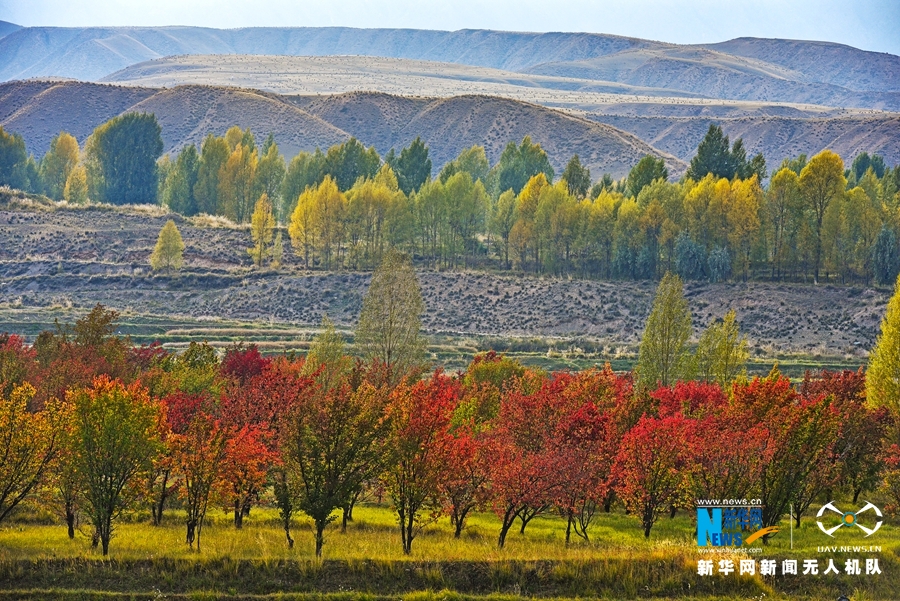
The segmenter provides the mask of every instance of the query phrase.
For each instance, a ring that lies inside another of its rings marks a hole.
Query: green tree
[[[691,316],[687,302],[684,296],[682,281],[678,276],[667,272],[658,287],[651,312],[646,323],[639,350],[639,357],[636,369],[638,382],[644,388],[654,388],[658,386],[670,386],[683,377],[689,365],[689,357],[686,345],[691,334]]]
[[[23,190],[27,189],[30,185],[27,168],[28,157],[23,137],[17,133],[7,133],[0,125],[0,186],[4,185]]]
[[[200,158],[195,146],[192,144],[187,146],[179,153],[178,157],[167,174],[161,200],[163,205],[168,207],[172,211],[187,216],[192,216],[199,213],[198,203],[196,198],[195,189],[199,176]]]
[[[748,355],[746,338],[740,335],[739,327],[736,321],[736,315],[734,310],[730,310],[723,319],[710,324],[700,337],[695,356],[695,377],[701,381],[718,383],[724,390],[737,377],[745,372]]]
[[[74,136],[65,132],[62,132],[51,140],[50,148],[42,160],[40,166],[41,180],[43,184],[44,193],[49,197],[55,200],[63,199],[65,186],[72,171],[79,162],[80,152],[78,143]]]
[[[490,230],[499,237],[502,242],[503,248],[503,257],[505,269],[510,269],[509,256],[509,245],[511,232],[517,220],[517,199],[512,190],[506,190],[499,197],[493,207],[490,222]]]
[[[576,153],[570,160],[562,174],[561,179],[567,182],[569,194],[578,199],[582,199],[586,197],[591,187],[591,181],[590,170],[581,164],[579,156]]]
[[[255,246],[247,250],[257,266],[262,266],[266,259],[270,258],[272,254],[271,245],[273,241],[275,222],[269,197],[264,192],[256,202],[251,221],[251,235]]]
[[[846,185],[846,180],[843,174],[843,163],[840,157],[830,150],[824,150],[813,157],[800,173],[799,184],[800,192],[806,206],[813,217],[814,247],[813,251],[814,263],[814,279],[818,282],[822,257],[823,243],[822,234],[824,218],[830,204],[843,195]]]
[[[63,198],[68,202],[74,204],[85,204],[88,199],[88,185],[86,168],[82,165],[76,165],[71,171],[66,181],[63,193]]]
[[[264,143],[262,154],[259,160],[255,177],[255,193],[259,195],[266,194],[273,206],[273,211],[282,204],[278,202],[286,172],[284,157],[280,153],[277,145],[271,133]]]
[[[657,159],[651,155],[645,155],[631,170],[628,175],[626,182],[627,195],[637,197],[643,189],[654,181],[658,179],[665,181],[668,177],[668,171],[662,159]]]
[[[544,174],[548,182],[552,182],[554,171],[545,152],[540,145],[532,142],[530,137],[526,136],[518,147],[513,141],[507,144],[496,167],[497,176],[498,193],[511,189],[518,195],[531,178],[540,173]]]
[[[749,179],[753,174],[757,175],[760,182],[766,177],[766,166],[764,157],[760,154],[756,155],[748,162],[742,139],[737,140],[729,150],[729,138],[723,132],[720,126],[711,124],[707,134],[698,146],[697,153],[692,159],[687,174],[690,179],[698,181],[710,173],[719,178],[731,179],[736,176],[742,179]]]
[[[682,231],[677,237],[674,250],[675,256],[675,270],[678,275],[685,280],[699,280],[703,278],[705,274],[707,259],[706,253],[704,248],[692,240],[690,236],[686,231]]]
[[[317,148],[314,153],[301,152],[294,157],[289,164],[283,185],[283,196],[284,202],[279,217],[281,221],[289,220],[295,209],[299,196],[309,187],[315,188],[319,186],[325,177],[325,155]]]
[[[426,344],[420,334],[421,324],[420,317],[424,309],[419,283],[409,257],[390,248],[384,255],[381,263],[374,273],[368,290],[365,296],[356,332],[356,343],[366,357],[382,364],[389,370],[390,376],[395,382],[404,376],[411,369],[422,362]]]
[[[876,282],[881,285],[887,285],[895,281],[900,273],[900,247],[894,230],[885,224],[880,230],[873,249],[873,269]]]
[[[159,442],[155,433],[162,417],[158,403],[152,400],[146,390],[137,385],[127,387],[102,375],[94,381],[93,387],[74,391],[67,400],[72,404],[74,427],[73,439],[76,452],[76,469],[83,479],[88,516],[99,537],[103,555],[108,555],[109,544],[113,531],[113,522],[139,493],[138,481],[151,469],[152,461],[159,449]]]
[[[490,165],[486,156],[484,147],[479,145],[475,145],[462,151],[456,158],[445,165],[439,174],[439,178],[442,183],[460,171],[468,172],[474,181],[480,180],[487,186],[486,180],[490,169]]]
[[[888,304],[886,312],[881,324],[881,330],[875,345],[870,354],[866,382],[867,401],[874,407],[885,407],[890,410],[896,420],[900,415],[900,278],[898,278],[893,295]]]
[[[394,158],[393,151],[390,156],[392,160],[386,160],[394,171],[398,181],[399,188],[406,194],[416,191],[431,177],[432,167],[432,162],[428,156],[428,148],[418,136],[409,146],[401,150],[399,157]]]
[[[304,374],[310,374],[317,373],[317,382],[323,389],[330,389],[339,383],[344,374],[348,373],[352,366],[351,360],[345,353],[345,342],[343,336],[335,330],[334,324],[327,315],[323,315],[320,327],[320,332],[313,338],[304,366]]]
[[[157,200],[158,184],[156,160],[162,155],[163,145],[160,127],[154,115],[145,113],[128,113],[112,119],[96,128],[92,134],[93,144],[86,146],[99,171],[98,188],[98,200],[115,204],[135,204],[142,203],[155,204]]]
[[[209,133],[202,144],[196,181],[193,188],[193,192],[197,207],[197,212],[212,215],[219,214],[220,205],[218,189],[220,172],[231,154],[227,142],[222,138],[218,138]]]
[[[870,156],[867,152],[862,152],[855,157],[851,165],[849,173],[846,175],[855,183],[859,182],[868,169],[872,168],[875,175],[880,180],[884,175],[886,168],[883,157],[879,155],[874,155]]]
[[[331,147],[326,154],[323,167],[324,174],[331,175],[341,191],[349,190],[360,177],[367,178],[374,178],[381,166],[381,159],[373,146],[367,149],[355,138],[351,137],[347,142]]]
[[[734,167],[732,163],[728,136],[724,135],[721,126],[711,124],[704,138],[699,144],[696,155],[691,160],[687,175],[691,180],[698,181],[711,172],[716,178],[724,177],[730,179],[734,174]]]
[[[183,265],[183,252],[185,248],[182,238],[173,220],[169,219],[160,231],[156,245],[150,259],[151,268],[155,271],[165,270],[167,272],[180,270]]]

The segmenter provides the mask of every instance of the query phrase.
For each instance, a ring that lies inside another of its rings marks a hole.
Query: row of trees
[[[776,370],[752,381],[743,376],[746,351],[731,314],[705,331],[694,353],[688,351],[690,317],[678,276],[665,276],[643,335],[636,377],[599,368],[576,373],[543,373],[492,353],[477,356],[465,372],[453,375],[425,369],[419,324],[422,302],[410,261],[392,250],[376,273],[363,304],[356,339],[365,360],[347,356],[342,338],[326,320],[307,357],[264,358],[255,347],[235,346],[222,357],[209,345],[193,343],[182,353],[169,353],[158,345],[136,347],[114,334],[116,314],[99,306],[73,326],[41,333],[30,347],[17,336],[3,336],[0,353],[0,520],[37,492],[65,518],[72,537],[78,514],[85,514],[105,555],[119,514],[130,508],[150,505],[156,525],[174,502],[185,512],[186,543],[199,549],[205,514],[211,505],[231,510],[238,529],[263,491],[272,490],[290,546],[292,518],[299,510],[314,520],[316,555],[322,554],[326,525],[337,519],[350,520],[356,502],[373,490],[387,497],[396,511],[403,549],[408,553],[423,527],[447,514],[459,535],[471,510],[490,509],[500,518],[499,545],[518,522],[521,532],[535,516],[554,511],[564,516],[568,533],[587,539],[597,516],[617,502],[638,518],[647,537],[659,516],[692,506],[693,498],[761,498],[764,504],[763,527],[776,526],[793,504],[796,521],[818,499],[843,491],[852,498],[881,487],[900,505],[897,383],[900,372],[900,286],[888,310],[867,380],[863,372],[809,374],[798,390]]]
[[[459,537],[471,510],[492,509],[500,520],[499,545],[515,525],[523,532],[534,516],[554,512],[565,518],[567,542],[573,534],[587,540],[598,516],[618,502],[639,519],[646,537],[659,517],[693,506],[694,498],[761,498],[765,506],[764,527],[777,525],[793,502],[796,520],[825,492],[856,497],[891,478],[897,447],[887,445],[894,426],[889,412],[866,405],[864,375],[852,372],[808,377],[798,392],[776,369],[766,378],[742,379],[724,388],[713,382],[692,381],[648,390],[635,387],[631,377],[603,370],[545,375],[491,353],[477,357],[465,372],[452,377],[441,372],[393,381],[380,364],[356,362],[343,354],[333,331],[326,330],[305,360],[262,358],[254,347],[231,349],[221,362],[209,346],[195,344],[178,356],[153,348],[130,348],[117,338],[103,337],[97,345],[52,336],[57,348],[49,358],[43,345],[34,350],[12,336],[2,344],[4,366],[21,368],[25,374],[6,384],[0,428],[7,448],[0,475],[3,480],[2,518],[25,497],[39,491],[65,517],[72,537],[78,514],[85,514],[105,555],[120,512],[150,505],[155,524],[173,502],[184,511],[186,543],[199,550],[204,519],[209,506],[231,510],[238,529],[263,490],[272,489],[290,546],[293,513],[300,511],[314,520],[316,555],[321,555],[328,523],[351,519],[354,504],[373,489],[386,496],[396,511],[403,549],[408,553],[421,530],[441,516],[449,516]],[[63,400],[43,396],[57,386],[66,386]],[[90,356],[103,358],[104,365],[86,365]],[[125,370],[120,379],[96,372]],[[108,319],[101,311],[87,320]]]
[[[429,268],[488,266],[533,272],[611,278],[654,279],[671,270],[688,279],[770,278],[892,283],[900,269],[900,166],[887,169],[881,157],[860,153],[848,169],[832,151],[782,162],[764,188],[767,167],[761,154],[748,160],[741,139],[731,144],[719,126],[711,125],[684,179],[671,183],[663,161],[647,155],[618,183],[606,174],[593,187],[590,173],[574,155],[556,184],[547,154],[529,139],[507,145],[498,163],[491,167],[481,146],[466,149],[433,179],[428,149],[418,138],[397,155],[392,151],[383,159],[353,138],[324,152],[300,153],[286,164],[271,134],[259,147],[252,132],[233,127],[223,137],[207,136],[199,150],[189,144],[175,157],[156,160],[163,148],[154,116],[128,114],[99,126],[80,153],[75,138],[62,132],[39,163],[27,157],[21,137],[3,133],[0,142],[0,182],[41,190],[53,198],[80,202],[88,198],[114,203],[159,202],[182,215],[221,214],[239,223],[250,222],[263,194],[271,208],[271,229],[278,230],[267,244],[256,241],[255,262],[264,264],[264,251],[274,252],[280,224],[287,226],[294,251],[307,269],[373,269],[388,245],[401,249]]]

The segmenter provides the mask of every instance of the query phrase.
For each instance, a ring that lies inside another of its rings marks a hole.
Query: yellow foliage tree
[[[156,245],[150,259],[150,265],[154,271],[164,270],[168,272],[181,270],[183,263],[183,252],[185,248],[182,238],[173,220],[169,219],[160,231]]]
[[[900,417],[900,277],[898,277],[893,296],[889,302],[885,316],[881,324],[881,332],[870,355],[866,378],[867,400],[874,407],[888,407],[895,419]]]
[[[799,181],[800,191],[805,203],[813,217],[813,243],[814,279],[818,282],[823,250],[822,232],[825,216],[830,204],[843,195],[846,185],[846,180],[843,174],[844,166],[840,156],[829,150],[824,150],[813,157],[800,173]]]
[[[218,193],[219,201],[225,216],[238,223],[245,223],[250,218],[254,204],[255,178],[258,164],[257,152],[255,148],[250,149],[242,144],[238,144],[220,170],[218,184]]]
[[[340,191],[331,176],[326,176],[322,183],[315,189],[309,188],[301,194],[291,219],[289,230],[293,246],[298,252],[302,246],[304,259],[307,267],[309,266],[309,251],[313,249],[317,250],[324,269],[331,269],[335,255],[339,253],[343,238],[344,217],[346,209],[346,197]]]
[[[46,195],[55,200],[59,200],[63,198],[64,191],[70,174],[79,161],[80,152],[78,143],[74,136],[66,132],[62,132],[51,141],[50,149],[41,161],[40,172]]]
[[[255,245],[247,250],[257,266],[262,266],[264,261],[272,256],[272,245],[275,223],[272,207],[267,194],[263,193],[257,201],[251,219],[251,236]]]
[[[66,201],[73,204],[83,204],[87,202],[88,196],[88,190],[87,171],[83,165],[76,165],[69,174],[64,187],[63,196]]]
[[[34,387],[27,383],[14,388],[8,396],[0,396],[0,523],[37,487],[58,451],[59,420],[53,418],[59,414],[58,405],[51,403],[38,412],[30,411],[28,405],[35,393]]]

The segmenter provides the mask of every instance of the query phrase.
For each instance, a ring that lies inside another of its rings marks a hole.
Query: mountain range
[[[469,95],[440,98],[414,98],[371,92],[354,92],[323,96],[286,96],[254,90],[195,85],[163,89],[64,81],[28,81],[0,84],[0,125],[23,136],[29,151],[40,157],[49,148],[50,140],[60,131],[69,131],[82,143],[96,126],[119,114],[133,111],[154,113],[162,128],[165,152],[176,152],[190,142],[199,145],[208,133],[222,135],[232,124],[250,128],[260,138],[272,133],[287,158],[302,150],[326,149],[353,136],[384,154],[391,148],[401,148],[420,136],[429,146],[432,159],[437,169],[473,144],[483,145],[492,164],[498,161],[505,144],[530,136],[546,150],[557,173],[574,153],[597,175],[607,171],[620,178],[646,153],[662,158],[675,176],[686,171],[685,162],[661,152],[631,134],[599,122],[546,107],[505,98]]]
[[[684,45],[593,33],[526,33],[480,30],[438,31],[399,29],[307,28],[94,27],[78,28],[23,27],[0,21],[0,82],[0,126],[23,135],[31,153],[44,154],[52,137],[64,129],[83,141],[96,126],[115,115],[134,110],[154,112],[161,123],[167,153],[200,141],[208,133],[222,134],[231,124],[250,128],[260,137],[272,132],[287,158],[301,150],[324,148],[353,136],[383,152],[403,147],[418,135],[429,144],[436,169],[472,143],[484,145],[489,158],[495,162],[506,143],[530,135],[546,149],[557,171],[576,152],[596,177],[605,172],[620,178],[644,153],[664,158],[673,176],[681,175],[710,123],[718,123],[732,139],[742,137],[749,153],[763,152],[772,168],[784,158],[832,148],[848,161],[860,151],[882,154],[890,165],[900,163],[900,91],[900,57],[826,42],[746,38],[706,45]]]
[[[28,27],[8,31],[0,40],[0,81],[53,76],[93,81],[137,63],[172,55],[233,54],[308,56],[359,55],[434,61],[495,68],[509,71],[614,82],[729,99],[792,102],[900,110],[900,57],[831,43],[742,38],[717,44],[687,46],[604,34],[586,33],[529,33],[483,30],[438,31],[406,29],[300,28],[246,28],[226,30],[196,27],[88,27],[76,28]]]

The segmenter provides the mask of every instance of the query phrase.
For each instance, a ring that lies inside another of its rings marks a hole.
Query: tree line
[[[642,339],[636,371],[617,375],[609,367],[548,374],[492,352],[478,354],[463,373],[448,374],[425,365],[420,327],[421,297],[410,260],[390,250],[366,293],[356,335],[361,357],[348,356],[343,338],[326,319],[307,356],[264,357],[255,346],[235,345],[221,356],[213,347],[193,342],[182,352],[169,352],[157,344],[138,346],[115,334],[117,314],[99,305],[77,323],[41,333],[30,347],[17,335],[0,339],[0,522],[25,500],[55,508],[72,538],[82,516],[90,525],[94,543],[107,555],[115,521],[125,512],[150,507],[153,524],[162,523],[166,511],[177,507],[185,527],[185,543],[199,552],[205,515],[212,506],[231,512],[237,529],[267,492],[275,501],[288,545],[293,547],[292,525],[298,511],[313,520],[316,555],[321,556],[328,524],[340,520],[344,529],[360,499],[386,499],[396,513],[401,546],[407,554],[424,527],[447,516],[459,538],[472,510],[493,510],[499,521],[498,546],[515,526],[522,532],[537,515],[556,513],[564,518],[567,544],[573,535],[588,540],[603,514],[620,505],[633,517],[648,538],[659,517],[693,507],[695,498],[760,498],[764,507],[760,528],[774,528],[787,515],[798,522],[813,503],[839,494],[854,499],[877,488],[900,505],[900,395],[900,280],[884,321],[869,371],[809,374],[797,388],[774,367],[767,377],[746,377],[746,346],[731,315],[709,326],[694,349],[689,346],[690,316],[679,276],[668,274],[662,280]]]
[[[519,144],[510,141],[496,165],[490,165],[482,146],[466,149],[434,176],[427,146],[418,138],[397,154],[392,150],[383,158],[354,138],[323,151],[301,152],[287,164],[271,134],[259,147],[252,131],[231,127],[222,138],[209,134],[199,148],[188,144],[175,157],[163,156],[159,127],[153,115],[126,114],[102,125],[89,137],[82,152],[73,136],[61,132],[40,162],[27,155],[21,137],[0,131],[0,182],[75,202],[159,203],[182,215],[219,214],[239,223],[250,222],[263,195],[269,207],[253,257],[260,264],[285,251],[281,233],[289,235],[293,251],[305,269],[374,269],[386,248],[395,247],[411,255],[419,266],[431,269],[486,268],[591,278],[657,279],[670,270],[689,280],[761,279],[891,284],[900,270],[900,165],[889,169],[880,155],[859,154],[849,167],[832,151],[786,160],[768,177],[765,159],[759,154],[748,159],[741,139],[731,143],[719,126],[711,125],[684,177],[671,182],[664,161],[647,155],[619,182],[605,173],[596,183],[575,154],[557,180],[545,151],[527,137]]]

